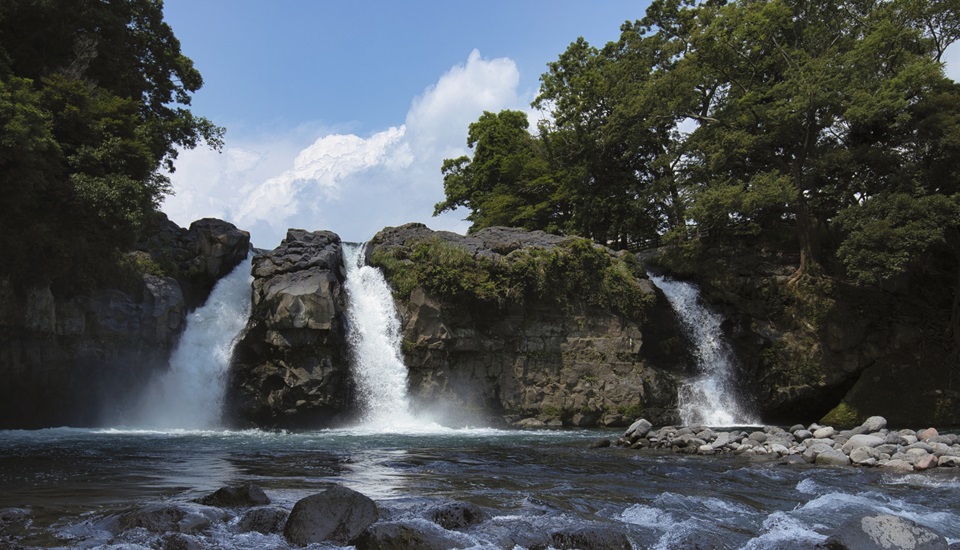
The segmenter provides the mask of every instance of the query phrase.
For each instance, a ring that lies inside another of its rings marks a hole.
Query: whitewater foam
[[[691,283],[650,274],[650,279],[661,289],[677,315],[694,348],[699,374],[681,386],[678,393],[679,411],[683,425],[738,426],[759,424],[759,420],[749,413],[739,401],[732,379],[736,366],[736,359],[724,336],[721,326],[723,319],[704,305],[699,298],[699,290]]]
[[[235,267],[233,271],[216,284],[205,304],[188,316],[186,326],[177,347],[171,356],[169,369],[153,379],[142,398],[140,408],[130,424],[141,428],[168,428],[207,429],[219,427],[225,394],[227,374],[234,344],[248,321],[251,301],[251,255],[246,260]]]

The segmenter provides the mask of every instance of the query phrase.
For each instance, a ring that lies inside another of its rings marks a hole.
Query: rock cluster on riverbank
[[[636,420],[616,442],[595,442],[595,446],[613,445],[638,449],[658,449],[687,454],[711,455],[724,453],[749,457],[766,458],[833,466],[874,466],[906,471],[921,471],[939,467],[960,467],[960,436],[953,434],[940,435],[934,427],[916,431],[910,429],[888,430],[886,418],[874,415],[856,428],[845,430],[814,424],[808,426],[796,425],[788,429],[768,425],[758,429],[738,429],[724,430],[698,426],[654,428],[650,422],[644,419]]]

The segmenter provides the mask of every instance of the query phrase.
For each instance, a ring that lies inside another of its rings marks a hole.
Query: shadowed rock
[[[232,508],[256,506],[269,504],[270,500],[259,486],[253,483],[248,483],[243,485],[223,487],[212,493],[196,500],[200,504],[224,508]]]
[[[480,507],[474,504],[465,502],[453,502],[438,507],[431,511],[429,515],[430,519],[445,529],[452,530],[466,528],[481,523],[486,519],[486,515]]]
[[[242,532],[247,532],[254,531],[263,534],[278,534],[282,532],[290,512],[282,508],[272,507],[259,507],[253,508],[245,512],[238,522],[238,529]]]
[[[378,508],[372,499],[343,486],[335,486],[323,492],[303,498],[294,505],[283,532],[285,538],[291,543],[303,546],[326,541],[348,545],[379,518]]]
[[[378,523],[372,526],[354,542],[357,550],[446,550],[462,547],[462,544],[441,532],[434,532],[422,526],[401,522],[391,522],[387,523]]]

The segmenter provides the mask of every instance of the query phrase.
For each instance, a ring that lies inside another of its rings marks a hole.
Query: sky
[[[364,242],[384,227],[419,221],[435,229],[465,232],[469,226],[464,209],[433,218],[433,205],[443,200],[442,160],[470,153],[465,142],[469,125],[485,111],[526,110],[532,126],[541,115],[529,107],[537,93],[541,73],[580,35],[596,47],[617,39],[622,22],[642,18],[649,0],[498,0],[466,3],[417,0],[404,2],[277,0],[165,0],[163,14],[181,43],[181,48],[203,75],[205,85],[193,96],[191,111],[226,128],[226,144],[220,153],[204,147],[181,152],[171,179],[174,192],[161,207],[173,221],[184,227],[203,217],[222,218],[250,232],[254,246],[270,249],[278,245],[289,228],[336,231],[345,241]]]
[[[642,18],[649,0],[493,0],[469,3],[433,0],[335,2],[319,0],[165,0],[164,16],[204,79],[204,87],[194,95],[191,110],[226,128],[226,145],[220,153],[204,147],[181,152],[171,179],[174,192],[161,207],[181,227],[206,216],[224,219],[250,232],[255,247],[273,249],[290,228],[336,231],[345,241],[365,242],[384,227],[419,221],[433,228],[464,233],[469,226],[464,209],[432,217],[434,205],[444,199],[441,161],[471,153],[466,145],[467,127],[485,111],[525,110],[533,127],[540,115],[529,106],[537,94],[540,74],[580,35],[597,48],[618,38],[622,22]],[[947,74],[960,80],[960,43],[947,50]]]

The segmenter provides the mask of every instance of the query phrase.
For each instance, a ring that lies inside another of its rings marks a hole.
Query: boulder
[[[232,486],[225,486],[210,494],[195,500],[197,502],[204,505],[225,508],[234,508],[258,506],[269,504],[270,500],[259,486],[253,483],[245,483],[247,484]]]
[[[283,532],[283,529],[289,516],[289,511],[282,508],[266,506],[248,509],[240,518],[238,522],[237,527],[240,532],[257,532],[263,534],[279,534]]]
[[[913,471],[914,467],[913,463],[902,459],[892,459],[890,460],[881,462],[880,466],[891,470],[906,471]]]
[[[555,532],[550,535],[551,543],[549,547],[559,550],[575,549],[580,550],[631,550],[633,546],[624,532],[616,528],[597,526],[588,526]],[[540,547],[532,547],[539,549]]]
[[[864,429],[866,433],[870,433],[877,432],[883,429],[887,426],[887,421],[884,417],[880,416],[871,416],[864,421],[861,425]]]
[[[161,546],[159,547],[163,550],[202,550],[205,546],[194,536],[188,535],[181,533],[169,533],[160,538]]]
[[[938,458],[938,467],[960,467],[960,456],[945,455]]]
[[[874,448],[885,443],[885,439],[877,436],[861,434],[851,436],[844,445],[843,443],[842,450],[843,452],[848,454],[854,449],[862,447],[867,447]]]
[[[863,446],[865,447],[858,447],[852,450],[849,454],[850,459],[854,464],[863,465],[875,465],[880,458],[879,453],[875,448]]]
[[[814,463],[818,465],[835,466],[841,466],[850,464],[850,458],[840,450],[832,449],[825,450],[816,455]]]
[[[641,418],[636,421],[628,427],[624,434],[625,437],[631,440],[631,443],[634,442],[638,439],[646,436],[652,428],[652,423],[645,419]]]
[[[802,455],[805,461],[809,463],[813,463],[819,454],[833,450],[832,446],[825,443],[815,443],[807,446]]]
[[[836,529],[824,543],[825,548],[832,550],[946,550],[948,546],[945,538],[937,532],[902,517],[884,514],[852,518]]]
[[[197,508],[178,505],[154,505],[124,513],[118,518],[117,526],[121,532],[136,528],[142,528],[150,532],[160,534],[173,532],[182,533],[195,533],[207,528],[213,522],[225,519],[226,515],[220,510],[205,507]]]
[[[472,503],[464,502],[454,502],[442,505],[429,512],[428,517],[435,523],[447,530],[453,530],[466,528],[481,523],[486,519],[486,515],[480,507]]]
[[[826,426],[813,431],[813,438],[820,439],[824,439],[828,438],[833,437],[836,431],[832,426]]]
[[[438,530],[431,530],[421,525],[407,522],[384,522],[370,526],[355,542],[356,550],[446,550],[463,547],[459,541]]]
[[[378,519],[379,515],[377,506],[373,500],[360,493],[345,487],[336,485],[326,491],[303,498],[294,505],[283,531],[284,536],[290,543],[302,546],[327,541],[345,545],[350,544]]]
[[[914,464],[914,469],[917,471],[922,471],[937,467],[938,465],[938,457],[931,454],[927,454],[917,459]]]

